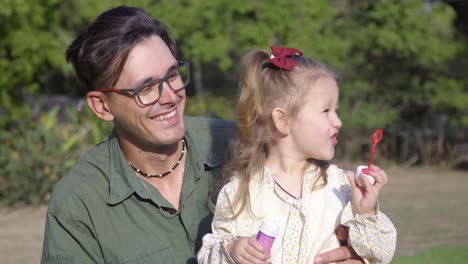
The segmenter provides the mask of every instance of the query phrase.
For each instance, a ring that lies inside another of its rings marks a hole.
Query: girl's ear
[[[88,105],[97,117],[103,120],[107,121],[111,121],[115,118],[114,117],[108,106],[108,102],[107,98],[102,92],[92,91],[87,93],[87,101]]]
[[[284,109],[280,108],[276,107],[278,108],[273,109],[272,113],[272,117],[275,127],[277,131],[284,135],[290,134],[289,133],[291,128],[290,127],[290,123],[288,118]]]

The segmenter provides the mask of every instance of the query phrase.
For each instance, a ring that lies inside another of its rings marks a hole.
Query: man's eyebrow
[[[169,67],[164,75],[160,78],[148,77],[142,80],[143,81],[138,81],[136,87],[140,87],[148,84],[154,81],[156,81],[160,80],[166,76],[170,71],[176,68],[180,64],[176,61],[173,65]]]
[[[146,85],[156,80],[158,80],[151,77],[149,77],[143,80],[138,82],[136,86],[137,87],[145,86]]]
[[[166,75],[172,70],[178,67],[179,64],[177,60],[171,67],[169,67],[165,75]]]

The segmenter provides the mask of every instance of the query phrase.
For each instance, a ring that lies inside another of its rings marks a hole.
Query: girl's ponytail
[[[240,88],[241,92],[236,115],[240,133],[244,139],[251,142],[255,135],[256,126],[263,118],[263,111],[261,103],[262,95],[262,90],[261,90],[263,79],[261,74],[265,61],[269,58],[269,54],[261,50],[253,50],[245,55],[242,60],[240,84]]]

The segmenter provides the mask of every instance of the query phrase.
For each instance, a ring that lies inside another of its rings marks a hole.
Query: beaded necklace
[[[173,172],[177,167],[180,163],[184,155],[185,151],[185,139],[182,139],[182,151],[180,156],[176,164],[169,170],[163,173],[159,174],[152,174],[146,173],[137,168],[129,162],[129,164],[136,173],[143,176],[148,177],[156,177],[161,178]]]

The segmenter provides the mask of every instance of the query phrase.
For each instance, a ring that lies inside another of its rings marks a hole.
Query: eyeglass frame
[[[189,62],[183,61],[177,61],[177,66],[169,71],[163,78],[157,79],[152,79],[140,85],[135,88],[127,88],[123,89],[113,88],[101,88],[94,90],[100,92],[115,92],[123,95],[127,95],[133,97],[137,97],[139,102],[144,106],[152,105],[152,104],[156,103],[160,100],[163,90],[163,83],[167,83],[171,90],[176,93],[186,88],[186,87],[190,81],[190,66]],[[188,79],[187,84],[180,88],[176,90],[172,88],[170,83],[168,81],[174,71],[178,70],[184,66],[187,68],[187,73]],[[159,97],[155,101],[148,103],[143,103],[140,97],[139,92],[145,87],[153,85],[159,81],[158,89],[159,93]]]

